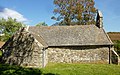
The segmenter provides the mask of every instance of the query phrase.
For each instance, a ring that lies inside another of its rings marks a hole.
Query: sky
[[[44,22],[50,26],[51,25],[55,23],[57,21],[52,20],[51,17],[54,16],[53,9],[54,11],[55,5],[53,3],[54,0],[0,0],[0,18],[2,18],[2,17],[6,19],[6,18],[10,17],[15,18],[18,20],[16,21],[23,22],[28,25],[33,26],[41,22]],[[110,32],[120,32],[120,25],[119,27],[120,23],[120,0],[95,0],[95,7],[100,10],[103,14],[103,23],[105,31]]]

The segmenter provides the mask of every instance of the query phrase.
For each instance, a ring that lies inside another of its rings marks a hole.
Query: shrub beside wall
[[[118,54],[120,57],[120,40],[116,40],[115,42],[114,40],[114,48],[115,50]]]

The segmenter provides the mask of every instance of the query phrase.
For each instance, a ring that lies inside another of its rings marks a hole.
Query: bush
[[[2,51],[0,51],[0,58],[2,55]]]
[[[118,41],[114,41],[114,46],[115,50],[118,54],[120,57],[120,40],[116,40]]]

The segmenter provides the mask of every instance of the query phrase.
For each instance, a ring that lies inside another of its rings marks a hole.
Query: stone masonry
[[[65,63],[109,63],[109,48],[107,47],[98,47],[100,48],[96,47],[92,47],[94,48],[88,47],[56,47],[52,48],[48,48],[48,62],[52,62]]]
[[[22,30],[20,31],[19,31],[15,34],[12,36],[13,37],[9,39],[2,48],[3,55],[2,57],[2,61],[0,62],[13,65],[27,66],[32,67],[42,67],[42,55],[43,57],[42,52],[43,54],[42,49],[43,48],[40,44],[39,46],[37,41],[35,41],[35,39],[30,33],[23,30]]]

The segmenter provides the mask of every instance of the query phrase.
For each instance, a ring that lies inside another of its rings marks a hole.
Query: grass
[[[50,63],[44,68],[40,70],[44,73],[50,73],[58,75],[120,75],[120,66],[116,65],[111,65],[107,64],[109,65],[101,64],[63,64],[59,63],[57,64]]]
[[[41,75],[43,73],[39,70],[41,69],[39,69],[33,68],[35,69],[31,68],[25,68],[17,66],[12,66],[5,64],[0,64],[0,75]]]
[[[65,64],[61,63],[63,64],[59,63],[50,63],[44,68],[39,69],[37,68],[25,68],[17,66],[13,66],[2,64],[0,64],[0,75],[120,75],[120,66],[116,65],[112,65],[98,64]]]

